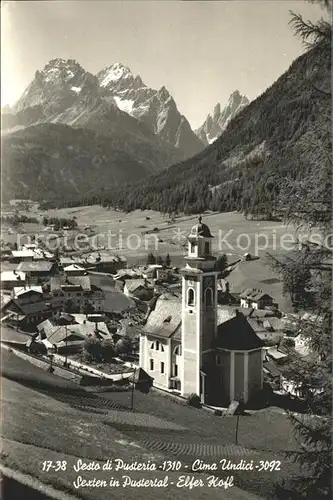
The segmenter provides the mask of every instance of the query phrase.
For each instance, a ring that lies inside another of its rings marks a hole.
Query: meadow
[[[101,463],[109,459],[121,459],[128,463],[153,461],[157,464],[162,464],[163,460],[182,460],[183,466],[179,472],[129,472],[133,479],[157,477],[161,479],[167,474],[171,482],[166,489],[127,488],[125,498],[176,498],[209,499],[226,498],[233,500],[274,498],[274,486],[276,482],[298,472],[284,457],[284,451],[295,446],[289,422],[284,414],[276,409],[267,410],[240,418],[238,447],[234,445],[236,417],[217,417],[204,410],[198,410],[179,403],[155,391],[145,395],[135,390],[135,413],[130,412],[126,407],[128,394],[106,394],[101,398],[88,398],[79,392],[71,395],[71,387],[65,387],[63,382],[54,376],[54,389],[59,381],[59,394],[55,391],[42,393],[32,388],[26,379],[23,385],[6,378],[2,378],[2,408],[4,417],[2,429],[2,462],[4,466],[20,470],[60,489],[88,499],[124,498],[124,488],[85,488],[76,490],[73,484],[79,474],[87,479],[95,477],[101,480],[111,478],[120,479],[123,473],[114,471],[89,471],[78,473],[72,469],[78,458]],[[225,458],[238,462],[242,457],[246,460],[281,460],[281,469],[278,473],[253,471],[229,472],[225,470],[221,476],[235,475],[235,486],[226,491],[222,488],[212,488],[176,489],[177,478],[182,474],[189,474],[197,479],[211,475],[203,472],[195,473],[185,469],[198,457],[209,463]],[[5,355],[5,368],[20,371],[24,380],[26,362]],[[54,470],[43,471],[44,460],[67,461],[67,471],[60,473]],[[42,376],[43,371],[35,367],[29,370],[29,379]],[[110,398],[110,408],[100,404]],[[118,404],[125,406],[123,411],[112,407]],[[87,403],[93,411],[88,411]]]

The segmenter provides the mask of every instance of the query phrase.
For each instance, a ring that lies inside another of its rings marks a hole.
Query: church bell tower
[[[205,395],[205,367],[212,362],[213,351],[212,344],[216,336],[217,326],[217,277],[218,273],[215,268],[215,259],[212,255],[212,237],[209,227],[201,222],[203,218],[199,217],[198,223],[193,226],[188,237],[188,251],[185,261],[185,267],[181,270],[182,276],[182,361],[181,392],[183,396],[194,393],[200,396],[203,402]]]

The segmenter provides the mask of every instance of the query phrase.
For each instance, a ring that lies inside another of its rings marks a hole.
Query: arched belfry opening
[[[188,290],[187,297],[187,305],[190,306],[194,306],[194,302],[195,296],[193,288],[189,288]]]
[[[208,306],[212,306],[213,304],[213,290],[211,288],[207,288],[205,292],[205,305]]]

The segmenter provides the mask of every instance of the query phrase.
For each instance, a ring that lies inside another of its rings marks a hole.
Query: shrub
[[[197,408],[201,408],[201,400],[199,396],[197,394],[193,393],[189,395],[187,399],[187,404],[190,406]]]

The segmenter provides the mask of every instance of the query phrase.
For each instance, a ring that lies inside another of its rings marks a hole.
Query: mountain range
[[[190,157],[203,149],[203,144],[197,137],[192,130],[188,121],[178,110],[174,100],[168,91],[164,86],[158,91],[148,87],[144,84],[140,76],[134,77],[130,69],[118,63],[116,63],[106,68],[97,74],[98,81],[102,90],[102,95],[107,98],[112,97],[119,108],[145,124],[151,131],[165,141],[171,144],[182,151],[185,157]]]
[[[178,212],[199,213],[208,210],[228,211],[239,210],[245,213],[267,218],[275,217],[276,213],[283,213],[283,199],[287,203],[296,202],[298,196],[304,199],[315,196],[318,208],[323,197],[331,196],[330,186],[331,180],[332,121],[331,116],[331,38],[328,34],[324,41],[317,44],[295,60],[286,72],[279,77],[265,92],[238,112],[230,121],[220,137],[193,158],[174,165],[143,180],[140,186],[131,184],[123,187],[116,192],[112,189],[100,198],[101,202],[113,205],[123,210],[150,209],[166,213]],[[83,203],[90,203],[87,198]]]
[[[237,89],[230,96],[227,105],[221,109],[221,104],[217,102],[212,114],[209,114],[204,122],[195,132],[200,139],[206,146],[216,140],[226,128],[229,122],[240,112],[242,108],[248,105],[249,101],[246,96],[241,95]]]
[[[53,199],[61,193],[70,197],[84,191],[92,192],[128,181],[142,178],[191,157],[202,151],[209,140],[203,135],[198,137],[187,120],[179,111],[173,98],[165,87],[155,90],[145,85],[139,75],[135,76],[129,68],[119,63],[114,63],[94,75],[86,70],[76,61],[57,58],[49,61],[41,71],[36,71],[34,78],[15,105],[11,108],[2,108],[3,173],[2,178],[6,188],[2,195],[13,197],[29,197],[39,199]],[[230,114],[231,110],[224,112],[227,118]],[[206,137],[212,137],[209,130]],[[28,175],[33,171],[34,177]]]

